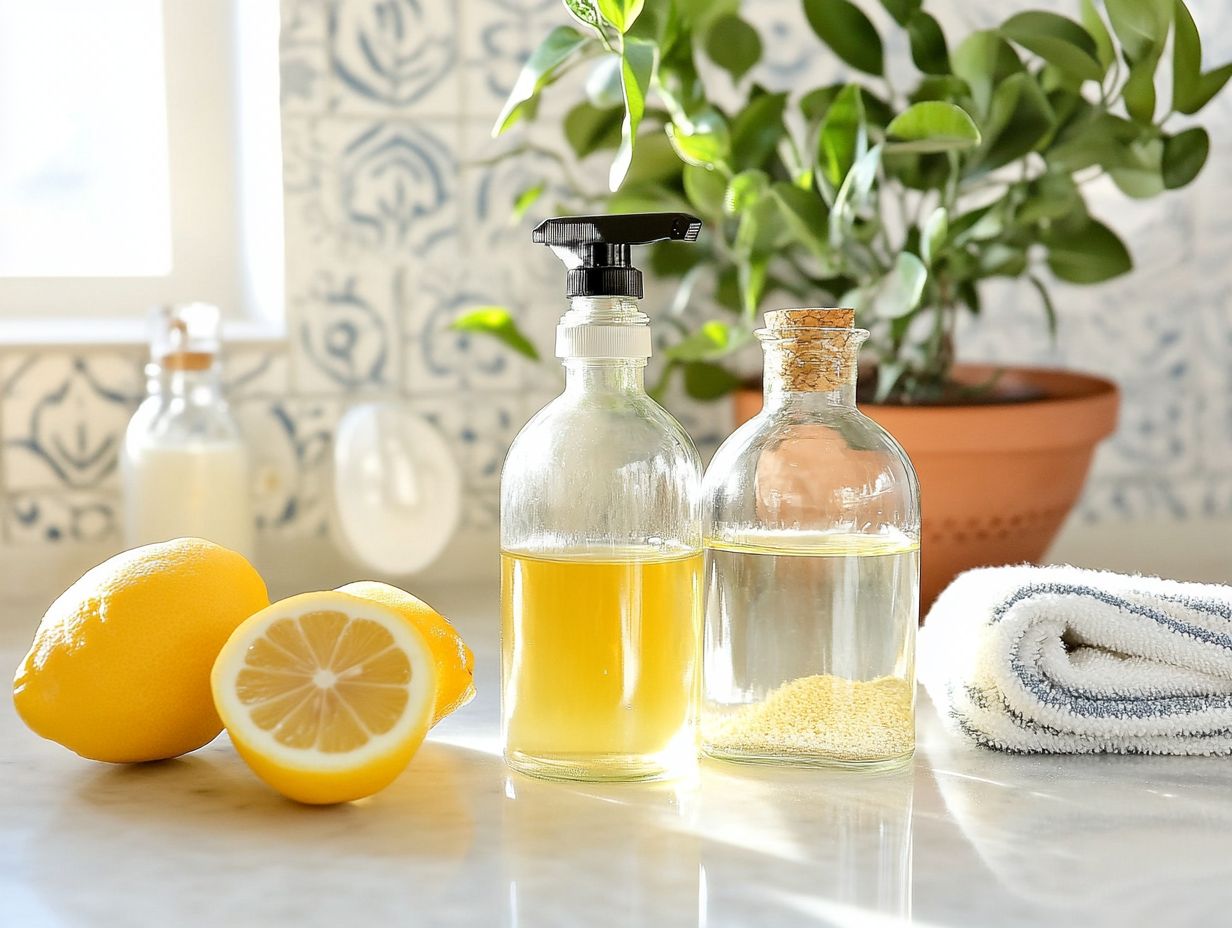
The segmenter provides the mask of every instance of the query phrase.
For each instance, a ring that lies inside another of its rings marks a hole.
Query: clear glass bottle
[[[186,536],[201,537],[251,557],[254,553],[254,525],[248,451],[223,394],[219,362],[219,314],[216,307],[198,303],[156,309],[151,340],[151,361],[147,367],[148,395],[133,416],[126,431],[121,458],[123,480],[126,544],[130,547]]]
[[[633,299],[641,294],[640,275],[628,265],[627,243],[622,256],[604,247],[600,267],[582,266],[570,273],[570,307],[558,327],[557,350],[566,371],[565,391],[528,421],[511,446],[501,480],[502,634],[502,733],[506,762],[516,770],[543,777],[585,780],[652,779],[686,770],[695,763],[701,610],[700,457],[685,430],[644,391],[644,370],[650,351],[649,321]],[[654,226],[624,230],[598,222],[587,233],[640,242],[654,239]]]
[[[764,408],[725,441],[707,470],[703,489],[706,530],[702,745],[707,754],[732,761],[889,768],[908,761],[914,750],[914,649],[919,607],[919,510],[917,477],[904,451],[886,431],[855,408],[856,354],[868,332],[853,328],[853,311],[845,309],[791,309],[767,313],[767,328],[757,331],[765,353]]]

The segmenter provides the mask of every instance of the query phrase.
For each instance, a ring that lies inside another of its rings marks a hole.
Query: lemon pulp
[[[312,803],[338,802],[369,795],[391,782],[408,762],[430,726],[436,690],[436,672],[431,654],[422,634],[389,608],[342,593],[324,592],[291,597],[256,614],[236,631],[216,662],[212,680],[217,708],[237,749],[259,776],[288,797]]]

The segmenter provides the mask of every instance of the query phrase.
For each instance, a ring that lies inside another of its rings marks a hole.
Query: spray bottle
[[[568,268],[566,293],[570,304],[557,329],[556,351],[567,373],[564,391],[528,421],[511,446],[501,478],[502,613],[502,737],[509,766],[540,777],[582,780],[640,780],[672,775],[694,763],[701,610],[700,458],[684,428],[645,392],[644,370],[652,349],[649,318],[637,308],[643,293],[641,272],[631,264],[631,246],[664,241],[695,242],[702,223],[683,213],[549,218],[534,230],[534,241],[549,246]]]

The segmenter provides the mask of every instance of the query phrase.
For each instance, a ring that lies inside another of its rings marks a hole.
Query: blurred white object
[[[359,404],[346,412],[337,428],[334,449],[335,513],[338,537],[356,560],[373,571],[396,575],[414,573],[427,567],[439,556],[453,536],[461,516],[462,482],[459,468],[444,438],[433,426],[395,401]]]
[[[126,544],[131,547],[183,536],[201,537],[252,557],[255,551],[248,451],[223,395],[219,365],[218,309],[205,303],[158,309],[154,318],[147,396],[128,425],[122,455]]]

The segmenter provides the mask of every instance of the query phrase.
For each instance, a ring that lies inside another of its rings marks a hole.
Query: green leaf
[[[1032,152],[1055,128],[1055,118],[1046,98],[1033,76],[1024,71],[1010,76],[996,88],[985,125],[984,145],[973,159],[973,175],[995,170]]]
[[[926,12],[920,11],[914,14],[906,24],[909,38],[911,57],[917,68],[923,73],[935,75],[948,75],[950,71],[950,62],[948,48],[943,30],[935,18]]]
[[[876,370],[877,380],[874,396],[874,403],[882,403],[889,398],[898,382],[907,370],[907,364],[903,361],[888,359],[883,359],[878,362]]]
[[[642,11],[645,0],[595,0],[598,10],[605,20],[622,33],[627,33]]]
[[[1060,279],[1073,283],[1086,284],[1101,282],[1125,273],[1132,269],[1132,260],[1126,247],[1116,233],[1095,219],[1088,217],[1085,222],[1073,225],[1055,224],[1042,239],[1048,251],[1047,263],[1053,274]]]
[[[1128,113],[1136,121],[1144,125],[1149,125],[1153,123],[1156,106],[1156,93],[1154,79],[1158,58],[1146,58],[1131,66],[1128,79],[1122,89],[1122,93]]]
[[[744,108],[735,115],[731,124],[731,161],[735,168],[763,167],[786,132],[783,120],[787,99],[787,93],[766,93],[752,98]]]
[[[876,283],[868,297],[868,305],[877,317],[893,319],[905,316],[918,306],[928,278],[928,271],[919,257],[904,251],[897,255],[894,267]]]
[[[1196,178],[1206,161],[1210,146],[1209,136],[1204,128],[1194,127],[1166,139],[1163,144],[1162,163],[1162,174],[1164,186],[1169,189],[1177,189],[1185,186]]]
[[[1054,138],[1044,154],[1052,167],[1072,172],[1098,164],[1108,169],[1118,164],[1123,157],[1124,148],[1139,138],[1143,129],[1130,121],[1102,110],[1091,108],[1068,123]]]
[[[922,5],[922,0],[882,0],[882,5],[896,22],[901,26],[907,26],[912,17],[919,11]]]
[[[516,223],[523,219],[530,208],[540,199],[546,188],[546,184],[542,181],[521,191],[516,197],[512,209],[511,222]]]
[[[1106,0],[1106,7],[1113,29],[1121,43],[1126,59],[1130,66],[1129,77],[1122,89],[1122,95],[1131,118],[1145,126],[1153,123],[1156,106],[1155,71],[1164,49],[1173,16],[1173,5],[1165,0]]]
[[[584,88],[587,100],[597,108],[604,109],[623,105],[623,93],[621,83],[621,59],[619,53],[605,54],[596,61],[588,73]]]
[[[568,13],[579,23],[589,27],[597,33],[601,32],[601,24],[598,12],[593,0],[564,0]]]
[[[619,146],[621,136],[621,126],[624,116],[623,105],[600,110],[588,102],[583,101],[573,107],[566,115],[563,122],[563,131],[570,146],[579,159],[584,158],[598,150]]]
[[[756,29],[737,14],[726,14],[715,20],[707,32],[705,38],[705,50],[708,57],[731,75],[733,81],[738,82],[761,58],[763,49],[760,37]]]
[[[922,78],[916,88],[909,96],[909,102],[921,102],[935,100],[954,102],[957,98],[970,97],[970,89],[964,80],[952,74],[945,75],[927,75]]]
[[[867,147],[864,122],[864,112],[861,91],[857,85],[852,84],[847,86],[831,104],[821,125],[818,140],[817,166],[821,175],[829,185],[829,190],[837,190],[855,161]]]
[[[606,200],[606,210],[611,213],[632,213],[674,211],[689,211],[690,205],[677,191],[668,189],[660,185],[650,185],[643,187],[635,187],[627,185],[620,190],[609,195]]]
[[[887,148],[894,151],[935,152],[961,150],[979,145],[981,135],[974,121],[963,109],[954,104],[940,101],[926,101],[913,104],[892,120],[886,130],[888,139],[893,143]]]
[[[635,140],[645,107],[645,99],[653,74],[657,48],[652,42],[625,36],[620,54],[622,59],[621,80],[625,103],[625,111],[621,129],[621,142],[609,172],[609,189],[613,191],[619,189],[632,163]]]
[[[715,170],[687,163],[683,168],[682,177],[686,195],[691,205],[705,218],[717,220],[723,212],[727,184],[721,173]]]
[[[592,40],[569,26],[556,26],[530,55],[520,73],[494,124],[492,134],[495,138],[518,122],[524,113],[526,105],[554,78],[559,68]]]
[[[667,349],[665,353],[668,358],[674,361],[714,361],[724,357],[748,342],[747,329],[743,325],[724,323],[713,320],[705,323],[696,331],[685,337]]]
[[[1040,297],[1043,308],[1045,312],[1049,334],[1054,340],[1057,334],[1058,322],[1055,307],[1048,290],[1044,283],[1036,275],[1028,275],[1029,282],[1033,285]]]
[[[1095,43],[1096,56],[1105,72],[1115,60],[1116,55],[1114,46],[1110,35],[1102,17],[1097,10],[1092,0],[1081,0],[1081,20],[1084,27]]]
[[[1062,219],[1081,206],[1080,194],[1070,174],[1057,171],[1049,171],[1032,181],[1027,188],[1027,197],[1023,202],[1015,217],[1016,224],[1026,226]]]
[[[1126,145],[1119,146],[1113,151],[1108,152],[1105,166],[1110,177],[1122,192],[1131,197],[1147,200],[1164,192],[1163,161],[1164,142],[1155,136],[1144,136],[1135,138]]]
[[[1175,0],[1175,30],[1173,56],[1173,109],[1187,115],[1196,114],[1222,89],[1232,75],[1232,62],[1205,74],[1201,72],[1202,53],[1200,36],[1190,13],[1182,0]]]
[[[734,176],[729,183],[726,190],[723,204],[724,212],[729,215],[738,215],[754,206],[769,189],[770,183],[768,175],[760,169],[749,169]]]
[[[950,239],[956,246],[962,246],[970,242],[986,241],[998,237],[1004,232],[1005,226],[1000,213],[993,207],[999,205],[994,203],[974,209],[955,218],[950,224]]]
[[[665,135],[658,131],[640,132],[624,186],[644,186],[648,184],[678,187],[682,165]]]
[[[698,361],[683,364],[685,393],[690,397],[700,400],[715,400],[733,391],[741,385],[741,379],[722,366],[707,362]]]
[[[884,60],[882,42],[873,24],[863,12],[848,0],[804,0],[804,10],[809,23],[816,35],[824,42],[845,62],[856,69],[878,76],[884,74]]]
[[[951,56],[953,72],[968,83],[978,115],[987,113],[996,87],[1011,75],[1024,70],[1021,61],[1009,43],[994,31],[977,31],[966,38]]]
[[[827,220],[824,204],[815,191],[805,190],[792,184],[780,181],[772,185],[771,192],[779,206],[785,224],[794,238],[816,256],[824,260],[830,257],[824,238]]]
[[[838,83],[816,88],[802,96],[796,105],[810,123],[815,122],[823,118],[831,105],[847,85]]]
[[[873,186],[881,160],[882,146],[876,145],[858,159],[846,176],[834,199],[829,216],[829,244],[832,249],[842,248],[845,238],[851,233],[856,210],[862,208]]]
[[[979,254],[979,272],[982,277],[1000,276],[1013,277],[1021,276],[1026,267],[1026,257],[1024,249],[998,242],[993,242]]]
[[[725,164],[730,152],[730,133],[723,117],[714,108],[706,107],[684,124],[673,122],[665,127],[670,142],[680,159],[689,164],[710,168]]]
[[[746,203],[739,216],[740,220],[734,244],[737,255],[741,257],[758,257],[766,259],[784,243],[786,230],[781,222],[778,209],[774,200],[769,197],[757,197]]]
[[[755,255],[745,260],[741,261],[737,267],[740,290],[742,314],[746,320],[754,320],[766,283],[768,260],[765,255]]]
[[[1080,80],[1102,80],[1106,70],[1099,60],[1096,42],[1082,26],[1059,14],[1041,11],[1026,11],[1010,17],[1000,28],[1001,34],[1066,73]]]
[[[481,306],[464,311],[451,323],[450,328],[455,331],[481,334],[496,339],[507,347],[532,360],[539,360],[539,353],[535,347],[518,328],[509,310],[500,306]]]
[[[948,211],[943,207],[937,207],[929,216],[924,225],[921,236],[921,257],[926,267],[932,267],[944,246],[948,231]]]
[[[1166,39],[1172,19],[1172,7],[1164,0],[1106,0],[1105,5],[1113,30],[1120,41],[1126,57],[1131,65],[1153,56],[1157,59]]]

